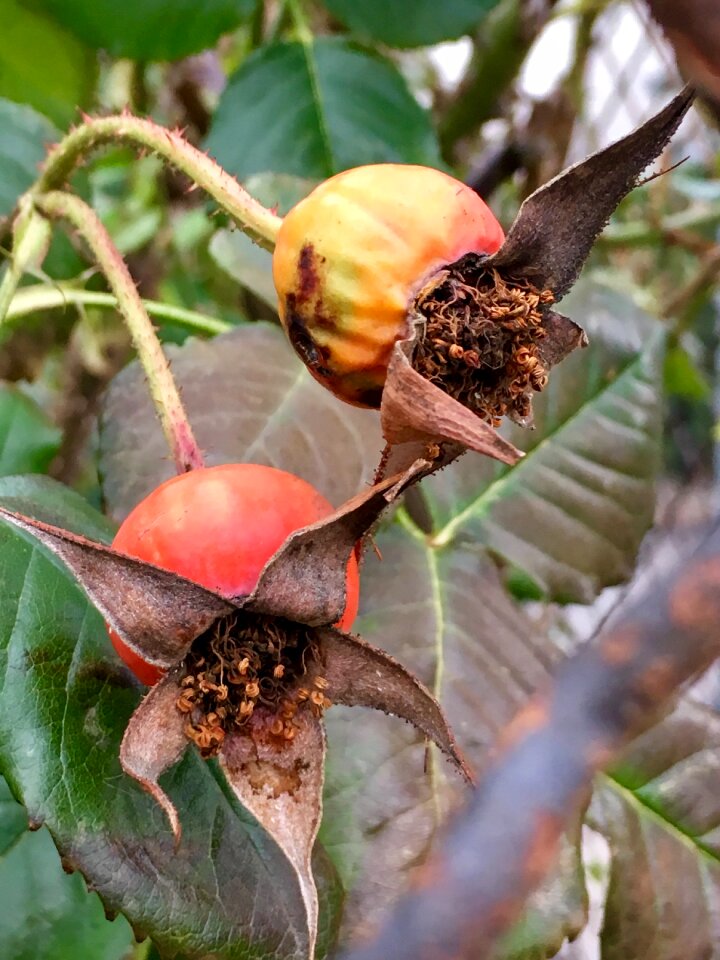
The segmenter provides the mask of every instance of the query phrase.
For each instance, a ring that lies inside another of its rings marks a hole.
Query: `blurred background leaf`
[[[590,812],[590,821],[608,837],[611,853],[609,883],[601,938],[602,960],[649,956],[662,960],[673,960],[678,956],[716,957],[718,948],[717,916],[720,909],[720,846],[717,841],[720,824],[720,764],[718,757],[720,721],[716,712],[688,699],[682,702],[671,715],[633,744],[619,766],[609,774],[596,792]]]
[[[58,451],[60,443],[60,431],[54,426],[41,408],[17,388],[7,384],[0,383],[0,476],[16,473],[44,473]]]
[[[257,0],[204,0],[201,6],[191,0],[128,0],[120,5],[110,0],[35,0],[35,4],[91,47],[103,50],[114,56],[127,57],[141,61],[177,59],[205,49],[215,43],[221,35],[231,30],[252,13]]]
[[[30,107],[17,104],[5,99],[0,99],[0,128],[2,132],[0,139],[0,220],[11,212],[19,195],[30,186],[37,175],[39,166],[45,156],[47,148],[59,138],[59,133],[50,121]]]
[[[221,99],[205,146],[224,167],[240,178],[267,171],[309,178],[323,178],[355,165],[383,162],[400,162],[436,165],[440,162],[437,143],[428,117],[413,98],[400,73],[385,59],[341,39],[329,38],[304,42],[271,44],[252,54],[232,77]],[[241,136],[237,127],[238,115],[243,117]]]
[[[322,0],[330,12],[362,38],[398,47],[411,47],[424,46],[459,37],[478,25],[484,16],[497,4],[498,0],[448,0],[443,4],[442,15],[438,16],[438,6],[431,0],[417,0],[413,3],[406,0],[370,0],[361,4],[348,0]]]
[[[0,919],[0,936],[6,956],[18,960],[66,960],[70,957],[92,957],[98,960],[128,960],[133,948],[134,939],[130,926],[122,917],[108,924],[99,898],[87,892],[80,875],[67,876],[63,870],[57,851],[47,830],[29,831],[26,811],[12,797],[4,780],[0,777],[0,893],[4,906]]]
[[[89,106],[93,100],[98,69],[95,54],[83,46],[74,36],[51,19],[30,9],[16,0],[0,0],[0,96],[33,107],[62,129],[79,118],[79,109]]]
[[[337,506],[356,493],[371,476],[383,445],[376,413],[346,406],[313,380],[292,351],[283,333],[272,325],[251,324],[206,342],[194,340],[179,348],[168,348],[168,354],[197,438],[209,464],[246,461],[281,467],[302,476]],[[113,383],[104,406],[100,464],[106,504],[111,515],[120,521],[140,499],[175,471],[166,454],[166,443],[144,385],[144,374],[134,362]]]

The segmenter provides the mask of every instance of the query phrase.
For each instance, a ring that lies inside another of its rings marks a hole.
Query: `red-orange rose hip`
[[[342,399],[360,406],[379,407],[393,343],[409,334],[408,315],[414,296],[434,273],[468,253],[491,254],[498,250],[504,239],[502,228],[482,199],[467,186],[439,170],[412,165],[384,164],[352,168],[325,181],[288,213],[281,225],[273,258],[273,271],[282,322],[294,347],[314,377]]]
[[[112,545],[116,550],[174,572],[227,597],[238,597],[251,593],[265,564],[293,531],[320,520],[332,512],[333,506],[307,482],[280,469],[254,464],[229,464],[195,471],[175,477],[160,486],[135,507],[120,527]],[[118,654],[142,682],[154,685],[162,673],[128,648],[117,634],[110,630],[110,637]],[[354,620],[358,608],[359,582],[357,562],[353,554],[348,560],[346,609],[337,627],[348,630]]]

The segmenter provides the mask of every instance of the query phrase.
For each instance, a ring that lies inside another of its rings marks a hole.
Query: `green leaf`
[[[189,340],[181,347],[167,346],[166,350],[198,441],[209,465],[241,461],[269,464],[302,476],[337,506],[354,495],[373,474],[383,445],[376,413],[347,406],[312,379],[278,327],[259,323],[246,325],[208,341]],[[137,363],[132,363],[113,381],[106,398],[101,436],[101,469],[105,499],[111,513],[120,520],[160,482],[173,474],[165,440],[154,413],[143,374]]]
[[[106,920],[100,900],[86,890],[80,876],[67,876],[63,870],[57,851],[47,830],[32,833],[28,830],[27,815],[22,806],[14,801],[4,780],[0,779],[0,897],[4,906],[0,916],[0,938],[4,960],[66,960],[70,957],[86,960],[128,960],[133,944],[133,933],[122,917],[111,923]]]
[[[427,45],[458,38],[472,30],[493,7],[497,5],[498,0],[446,0],[439,9],[436,0],[366,0],[362,4],[352,0],[323,0],[324,6],[335,16],[360,36],[395,47],[411,47]]]
[[[164,953],[180,952],[189,959],[212,954],[224,960],[299,958],[306,954],[305,910],[296,880],[283,855],[235,801],[216,768],[191,751],[162,781],[177,807],[183,827],[183,841],[177,853],[164,815],[138,785],[120,771],[118,752],[125,725],[141,694],[113,653],[102,620],[64,569],[22,536],[3,526],[0,530],[0,577],[4,598],[0,610],[0,763],[15,795],[23,801],[32,820],[47,826],[67,864],[82,872],[110,910],[122,910],[138,933],[151,935]],[[0,503],[96,538],[109,532],[107,522],[77,495],[45,478],[0,478]],[[327,907],[338,895],[326,860],[320,855],[314,862],[324,908],[323,927],[327,936],[334,926]]]
[[[0,0],[0,21],[3,25],[0,34],[0,96],[31,106],[47,117],[60,127],[65,128],[78,117],[78,108],[87,106],[91,102],[97,71],[96,56],[79,42],[75,37],[48,17],[29,9],[17,0]]]
[[[711,388],[705,375],[686,350],[679,344],[675,344],[668,351],[665,358],[664,371],[665,385],[669,394],[690,400],[699,401],[707,400],[711,394]]]
[[[36,0],[36,4],[85,43],[94,48],[102,49],[114,56],[146,61],[178,59],[213,46],[222,34],[232,30],[251,14],[257,0],[204,0],[203,4],[192,0],[127,0],[123,3],[107,0]]]
[[[54,427],[37,404],[12,385],[0,383],[0,476],[18,473],[44,472],[59,449],[61,436],[58,428]]]
[[[624,581],[631,572],[640,542],[653,520],[655,480],[661,458],[664,340],[660,324],[643,313],[626,298],[606,288],[585,281],[563,303],[564,310],[587,328],[591,343],[587,349],[577,351],[551,372],[549,388],[536,399],[536,429],[532,432],[515,427],[507,436],[528,454],[515,468],[500,468],[471,454],[423,485],[433,520],[435,543],[445,546],[463,538],[484,544],[530,575],[552,600],[588,602],[604,587]]]
[[[675,960],[679,957],[703,957],[713,960],[720,955],[717,923],[720,907],[720,766],[717,760],[720,743],[720,719],[714,711],[686,699],[669,717],[632,744],[621,765],[604,778],[593,798],[590,821],[607,836],[611,850],[610,876],[601,937],[602,960],[625,960],[630,957],[651,957],[655,960]]]
[[[28,106],[19,105],[5,99],[0,99],[0,128],[2,132],[0,139],[0,219],[11,212],[18,198],[36,179],[39,166],[45,157],[47,147],[61,137],[58,130],[44,117]]]
[[[545,679],[559,653],[543,632],[535,628],[503,590],[496,570],[484,551],[468,543],[436,549],[402,511],[395,523],[379,532],[376,541],[382,560],[369,550],[362,571],[361,614],[356,631],[393,655],[417,674],[442,703],[463,751],[478,771],[489,760],[489,747],[520,706]],[[436,832],[450,809],[465,797],[461,785],[450,767],[433,748],[425,761],[425,742],[410,728],[373,712],[332,708],[326,715],[329,743],[322,842],[335,861],[348,891],[344,929],[351,936],[380,922],[407,885],[411,869],[425,858]],[[561,877],[554,877],[554,896],[546,892],[534,905],[553,927],[535,924],[525,930],[525,940],[563,937],[578,927],[578,904],[583,898],[576,846],[566,854]]]
[[[241,179],[258,172],[284,173],[320,179],[352,166],[382,162],[402,162],[438,165],[438,148],[428,115],[413,98],[399,72],[390,62],[341,39],[324,38],[303,44],[299,42],[275,43],[253,53],[233,76],[220,101],[206,145],[210,153],[229,171]]]
[[[28,819],[23,807],[14,800],[4,779],[0,776],[0,858],[4,857],[9,850],[19,841],[28,829]]]

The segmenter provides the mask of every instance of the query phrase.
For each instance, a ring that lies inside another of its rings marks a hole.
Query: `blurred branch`
[[[680,72],[691,82],[696,85],[715,121],[720,122],[720,5],[714,0],[647,0],[649,8],[673,47]]]
[[[524,168],[527,174],[523,191],[526,196],[557,174],[563,167],[577,118],[582,111],[584,92],[584,81],[587,58],[593,46],[593,27],[602,8],[594,3],[590,8],[577,10],[579,19],[572,65],[564,82],[544,99],[534,103],[531,114],[523,130],[511,133],[503,144],[488,149],[466,180],[485,199],[503,181]]]
[[[623,247],[654,246],[666,239],[669,235],[676,234],[681,231],[720,226],[720,204],[709,208],[705,207],[701,209],[693,208],[665,217],[658,223],[651,223],[645,220],[622,224],[611,224],[597,240],[598,246],[605,249]]]
[[[710,665],[720,651],[720,530],[717,526],[691,557],[685,557],[653,590],[635,603],[622,620],[562,664],[548,693],[533,700],[514,720],[498,748],[498,757],[467,811],[456,821],[438,854],[417,874],[414,889],[403,898],[375,941],[343,955],[349,960],[482,960],[518,917],[529,894],[539,885],[553,864],[563,828],[588,801],[594,774],[614,762],[628,741],[652,725],[680,687]]]
[[[682,316],[693,301],[714,286],[720,274],[720,246],[714,246],[704,256],[695,275],[667,301],[662,312],[663,316],[670,317]],[[676,332],[681,332],[684,325],[681,321],[676,328]]]
[[[513,141],[490,148],[484,152],[480,161],[471,171],[464,181],[482,198],[486,198],[504,181],[508,179],[525,164],[526,152],[521,145]]]
[[[521,0],[501,0],[482,24],[474,43],[474,52],[464,79],[455,95],[446,107],[439,125],[439,136],[444,159],[451,164],[456,160],[456,148],[458,141],[477,131],[484,122],[498,115],[502,96],[515,78],[529,49],[547,18],[555,0],[544,0],[542,13],[529,22],[525,14],[528,5]]]

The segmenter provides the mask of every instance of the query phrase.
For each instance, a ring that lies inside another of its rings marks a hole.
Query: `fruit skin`
[[[280,229],[273,258],[273,272],[281,319],[293,346],[315,378],[343,400],[359,406],[379,407],[392,345],[409,334],[407,317],[412,298],[433,273],[469,252],[493,254],[505,239],[502,228],[485,203],[472,189],[439,170],[414,165],[380,164],[352,168],[322,183],[286,215]]]
[[[251,593],[265,564],[293,531],[322,519],[333,511],[332,505],[306,481],[276,468],[252,464],[228,464],[193,471],[172,478],[157,488],[135,507],[119,528],[112,545],[114,549],[179,574],[224,596],[237,598]],[[163,675],[161,670],[136,655],[111,628],[110,639],[121,658],[142,682],[152,686]],[[357,561],[353,553],[348,562],[346,587],[347,599],[345,611],[337,627],[348,630],[358,613],[359,578]]]

